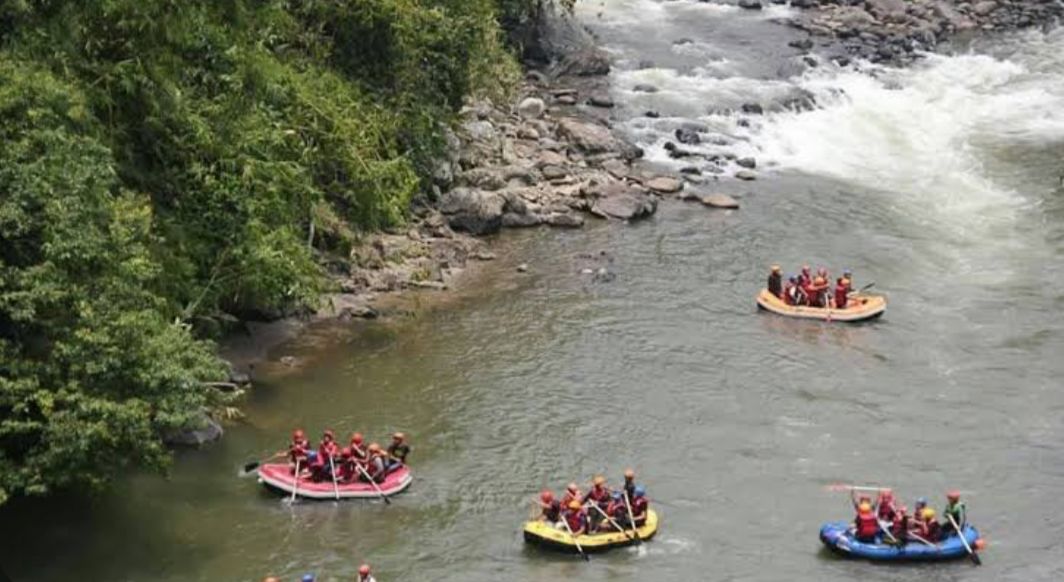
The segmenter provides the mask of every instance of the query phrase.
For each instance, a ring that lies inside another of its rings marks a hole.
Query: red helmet
[[[576,483],[569,483],[567,487],[567,490],[571,492],[575,493],[579,491],[579,489]]]
[[[335,437],[334,432],[330,429],[326,429],[323,433],[323,438],[327,438],[334,441]]]
[[[301,440],[305,438],[305,434],[303,430],[301,429],[297,429],[293,431],[293,435],[292,436],[293,440]]]
[[[540,495],[540,499],[545,503],[550,503],[553,501],[554,497],[552,492],[548,490],[543,490]]]
[[[951,490],[947,492],[947,499],[950,501],[955,502],[959,500],[961,495],[960,491],[956,490]]]
[[[361,444],[363,441],[363,435],[358,432],[354,432],[351,438],[351,442],[357,444]]]
[[[362,564],[359,568],[359,573],[361,576],[365,576],[370,574],[371,570],[369,565],[367,564]]]
[[[342,449],[341,454],[343,457],[348,458],[352,456],[352,450],[350,447],[346,447]]]

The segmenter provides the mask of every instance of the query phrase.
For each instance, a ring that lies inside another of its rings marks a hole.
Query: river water
[[[642,142],[650,158],[669,165],[663,142],[680,123],[696,121],[729,138],[731,151],[758,158],[759,181],[745,184],[726,177],[705,187],[740,197],[743,209],[729,214],[667,201],[653,219],[633,225],[596,223],[581,231],[536,230],[507,235],[496,244],[500,259],[447,303],[390,322],[319,327],[273,352],[246,407],[249,421],[203,452],[179,454],[170,478],[132,477],[101,498],[18,503],[0,512],[0,563],[14,581],[253,581],[272,571],[289,579],[313,570],[326,580],[350,580],[360,560],[373,562],[380,580],[840,580],[1058,580],[1064,577],[1064,529],[1057,503],[1064,488],[1064,189],[1064,32],[1028,33],[978,43],[971,55],[931,58],[911,70],[819,66],[799,78],[786,42],[796,33],[773,21],[789,15],[780,7],[757,13],[692,1],[613,0],[606,6],[586,2],[580,11],[619,62],[612,79],[616,124]],[[893,485],[908,505],[920,494],[939,502],[947,487],[965,490],[972,519],[990,542],[981,569],[966,563],[883,567],[838,559],[822,551],[816,532],[823,521],[851,515],[844,495],[826,490],[834,482]],[[392,503],[285,504],[236,473],[241,464],[280,446],[295,426],[379,435],[403,429],[413,437],[415,485]],[[626,466],[635,466],[663,518],[661,535],[646,546],[582,560],[525,548],[519,532],[531,494],[604,471],[615,481]],[[771,262],[851,267],[858,287],[873,281],[890,302],[883,319],[860,327],[791,321],[755,312],[753,299]],[[749,101],[771,104],[800,90],[816,96],[816,110],[751,116],[748,128],[725,110]],[[617,275],[613,282],[595,283],[579,272],[604,265]],[[633,92],[640,83],[656,85],[658,93]],[[276,363],[282,355],[296,358],[294,368]],[[648,108],[662,112],[657,121],[641,117]]]

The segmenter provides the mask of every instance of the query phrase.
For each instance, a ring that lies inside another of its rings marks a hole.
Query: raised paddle
[[[366,478],[376,491],[380,497],[385,503],[385,504],[390,506],[391,502],[374,480],[362,466],[356,462],[355,465],[356,467]]]
[[[593,507],[614,527],[619,531],[625,535],[629,540],[636,541],[636,539],[625,530],[603,510],[599,506],[593,502],[589,502],[585,507],[589,506]]]
[[[585,552],[577,540],[577,538],[573,531],[569,525],[566,516],[562,515],[561,518],[562,523],[572,539],[575,546],[583,559],[588,562],[590,561],[589,556]]]
[[[284,456],[287,454],[287,451],[281,451],[264,460],[254,461],[247,463],[243,466],[243,475],[247,475],[261,466],[264,462]]]
[[[962,542],[974,565],[981,565],[981,559],[975,551],[970,546],[964,536],[963,532],[951,514],[946,513],[946,516]]]
[[[329,457],[330,467],[331,476],[334,487],[335,500],[339,501],[340,497],[339,495],[338,484],[335,467],[333,456],[330,453]]]
[[[637,527],[635,520],[627,490],[624,490],[623,493],[626,507],[632,527],[632,530],[635,535],[638,544],[642,544],[642,540]]]

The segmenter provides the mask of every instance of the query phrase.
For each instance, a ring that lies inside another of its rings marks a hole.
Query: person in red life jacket
[[[405,438],[405,434],[401,432],[397,432],[392,435],[393,440],[387,450],[387,467],[390,472],[406,464],[406,459],[410,452],[410,447]]]
[[[371,443],[368,448],[368,458],[366,471],[373,481],[380,483],[385,480],[387,473],[384,453],[378,443]],[[365,480],[365,474],[362,479]]]
[[[827,299],[827,293],[829,285],[826,279],[817,275],[807,290],[808,298],[808,302],[810,306],[823,308],[828,306]]]
[[[635,473],[633,469],[629,468],[624,471],[624,480],[622,488],[625,493],[626,493],[629,500],[634,497],[634,490],[636,486],[634,481],[635,477]]]
[[[834,291],[834,297],[833,306],[837,309],[846,309],[848,304],[848,297],[850,290],[847,279],[839,278]]]
[[[646,490],[644,486],[638,485],[634,488],[634,497],[630,500],[632,513],[636,527],[641,527],[645,524],[648,514],[648,500],[646,496]]]
[[[610,491],[603,476],[595,476],[590,490],[584,496],[581,502],[585,505],[590,502],[594,504],[604,511],[607,507],[609,503],[611,495]],[[602,514],[598,511],[593,510],[589,512],[591,530],[597,529],[602,518]]]
[[[782,298],[783,293],[782,290],[782,279],[781,268],[777,265],[771,266],[770,274],[767,281],[767,290],[773,295],[778,298]]]
[[[882,521],[889,522],[893,522],[896,513],[895,500],[891,489],[885,489],[880,491],[876,505],[877,518]]]
[[[337,480],[342,483],[347,483],[354,479],[358,471],[354,466],[353,454],[350,447],[344,447],[341,451],[339,457],[336,461]]]
[[[351,436],[350,447],[352,451],[353,459],[364,467],[368,459],[368,454],[362,433],[356,432]]]
[[[817,277],[823,278],[826,281],[830,281],[830,277],[828,275],[828,270],[823,267],[819,267],[817,271]]]
[[[628,507],[625,502],[624,491],[614,491],[611,496],[611,499],[606,509],[606,514],[612,519],[613,523],[606,521],[601,524],[601,529],[615,530],[614,523],[623,528],[630,528],[631,526],[629,522]]]
[[[371,567],[367,564],[362,564],[359,568],[358,577],[357,582],[376,582],[375,578],[371,574]]]
[[[301,473],[304,468],[308,468],[307,452],[310,448],[310,444],[305,435],[303,429],[296,429],[293,433],[292,441],[289,447],[288,456],[293,472],[298,461]]]
[[[334,434],[332,430],[325,430],[315,458],[312,463],[312,469],[315,480],[331,480],[331,474],[332,466],[330,459],[333,464],[338,461],[340,451],[339,447],[336,443]]]
[[[580,502],[583,497],[576,483],[569,483],[567,487],[566,491],[561,500],[562,507],[568,507],[569,503],[574,500]]]
[[[910,519],[905,506],[901,506],[896,509],[891,527],[891,533],[900,545],[904,545],[909,542]]]
[[[587,514],[579,501],[574,499],[567,505],[567,510],[563,516],[573,536],[579,536],[588,532],[588,525]]]
[[[803,265],[800,273],[798,277],[798,282],[800,286],[804,287],[812,284],[812,277],[810,273],[810,265]]]
[[[859,505],[857,511],[857,515],[854,522],[854,537],[859,541],[865,543],[874,543],[879,532],[879,525],[871,504],[866,502]]]
[[[554,524],[560,520],[561,516],[561,511],[562,505],[554,496],[550,490],[545,490],[541,492],[538,504],[541,510],[539,520]]]

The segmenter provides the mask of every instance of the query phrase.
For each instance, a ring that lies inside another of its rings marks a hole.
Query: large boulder
[[[594,214],[601,217],[628,220],[635,219],[651,215],[656,211],[657,205],[656,199],[622,182],[610,182],[595,186],[588,192],[593,199],[589,209]]]
[[[538,119],[543,115],[546,109],[546,106],[542,99],[530,97],[521,101],[518,107],[518,112],[521,117],[525,119]]]
[[[597,76],[609,74],[611,66],[607,54],[597,47],[589,47],[565,56],[552,71],[555,77],[572,76]]]
[[[683,189],[683,182],[675,178],[662,176],[663,177],[656,177],[649,180],[645,183],[646,187],[656,192],[668,194],[669,193],[676,193]]]
[[[443,195],[440,206],[440,211],[447,219],[449,225],[456,230],[460,230],[480,235],[498,232],[502,225],[502,217],[505,204],[505,199],[496,192],[488,192],[466,188],[456,188]]]
[[[642,151],[635,147],[614,136],[608,127],[572,118],[562,118],[558,124],[558,133],[586,154],[619,153],[624,159],[635,159],[642,156]]]
[[[199,447],[219,439],[224,435],[224,428],[204,411],[195,423],[184,429],[170,434],[164,435],[163,439],[166,444],[174,446]]]

